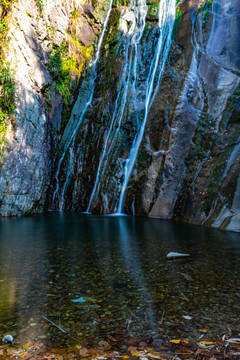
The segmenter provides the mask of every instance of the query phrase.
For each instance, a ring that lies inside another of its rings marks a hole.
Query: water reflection
[[[240,235],[151,219],[145,219],[126,217],[102,217],[82,215],[59,215],[52,214],[21,219],[0,219],[0,323],[10,327],[8,332],[13,330],[21,341],[25,342],[32,337],[42,336],[72,343],[77,339],[92,342],[116,331],[124,331],[134,336],[140,336],[154,332],[166,332],[179,331],[187,336],[193,335],[201,328],[207,328],[211,333],[222,334],[231,331],[239,331],[240,297],[239,265],[240,261]],[[166,262],[166,254],[171,251],[186,252],[192,253],[192,258],[184,261]],[[67,331],[66,337],[55,327],[42,318],[42,315]],[[70,300],[81,297],[87,299],[85,303],[74,303]],[[188,322],[183,320],[184,315],[192,316],[192,321]],[[6,332],[5,327],[0,327],[0,336]],[[186,281],[186,275],[191,276],[194,281]]]
[[[135,283],[135,287],[138,289],[141,300],[139,301],[143,304],[146,304],[147,308],[145,314],[146,323],[145,328],[157,329],[157,325],[155,317],[153,310],[153,306],[152,299],[150,294],[141,264],[139,260],[139,251],[136,242],[139,238],[137,235],[135,227],[135,218],[129,218],[127,222],[124,217],[118,217],[118,231],[120,236],[119,241],[119,245],[121,250],[121,254],[120,258],[124,258],[125,266],[131,274],[133,279]],[[133,315],[131,315],[128,323],[127,328],[128,329],[130,328],[130,324],[132,320]]]

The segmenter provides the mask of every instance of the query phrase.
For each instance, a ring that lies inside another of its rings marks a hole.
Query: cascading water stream
[[[160,33],[157,45],[155,54],[152,62],[147,80],[145,107],[144,118],[140,128],[134,139],[132,147],[126,160],[124,172],[124,179],[121,191],[117,210],[117,214],[122,214],[123,202],[124,197],[127,187],[128,182],[132,172],[138,153],[139,148],[143,137],[149,109],[153,101],[158,89],[161,80],[171,43],[172,34],[175,18],[176,4],[176,0],[161,0],[159,8],[159,27]],[[158,71],[157,84],[154,90],[154,84]]]
[[[102,166],[104,159],[108,149],[108,145],[109,139],[113,129],[114,123],[115,125],[116,118],[119,118],[120,120],[118,123],[117,129],[115,131],[114,138],[116,139],[120,130],[121,120],[125,106],[127,99],[127,95],[128,85],[130,78],[130,72],[132,61],[132,53],[131,51],[130,60],[128,63],[128,59],[125,59],[125,65],[123,74],[122,79],[124,84],[120,85],[120,90],[123,86],[125,90],[121,99],[122,105],[120,109],[120,114],[117,113],[118,106],[120,98],[121,91],[119,91],[117,97],[114,112],[111,121],[110,127],[108,132],[106,138],[99,162],[96,178],[93,190],[90,198],[88,207],[86,213],[90,212],[91,205],[94,198],[99,185],[100,171],[104,172],[106,165],[106,161],[103,166],[102,168]],[[110,145],[111,146],[115,143],[113,139]],[[127,73],[127,78],[125,82],[125,77]],[[127,51],[125,54],[127,55]],[[127,56],[124,57],[127,58]]]
[[[86,99],[86,104],[82,111],[77,124],[69,139],[66,143],[63,150],[62,154],[58,162],[57,168],[55,176],[56,184],[56,188],[53,195],[53,205],[57,194],[58,194],[59,190],[59,175],[61,168],[62,163],[70,146],[71,146],[74,141],[78,131],[82,123],[87,110],[92,101],[95,87],[95,83],[97,76],[96,70],[98,61],[99,61],[101,48],[103,40],[107,26],[111,11],[112,10],[113,0],[110,0],[110,3],[107,15],[104,21],[101,34],[98,42],[96,55],[94,60],[91,66],[91,70],[89,84],[90,93],[88,95],[88,99]],[[64,195],[70,175],[70,170],[71,164],[68,164],[68,171],[65,183],[64,182],[63,190],[61,196],[60,211],[63,211]]]
[[[112,108],[109,127],[105,135],[102,149],[99,158],[95,181],[86,212],[90,213],[98,201],[100,193],[104,196],[104,175],[110,164],[109,159],[112,159],[113,154],[117,154],[116,149],[121,145],[122,129],[126,121],[131,117],[132,125],[128,136],[130,136],[131,146],[126,159],[118,157],[118,161],[123,171],[123,180],[118,202],[115,208],[115,214],[122,214],[123,210],[123,202],[127,187],[138,153],[141,144],[145,129],[148,113],[159,87],[167,58],[171,44],[172,31],[175,18],[175,12],[176,0],[160,0],[158,26],[159,36],[154,38],[153,47],[153,56],[150,61],[146,61],[145,56],[145,48],[141,41],[144,33],[148,8],[146,4],[146,0],[132,0],[127,12],[126,11],[122,17],[128,26],[123,27],[123,35],[119,44],[121,50],[123,55],[123,59],[119,73],[119,81],[115,100]],[[66,192],[74,171],[71,160],[77,155],[73,153],[73,146],[78,130],[82,124],[89,106],[93,100],[96,78],[96,68],[100,55],[100,50],[108,21],[112,7],[113,0],[112,0],[103,27],[102,33],[99,40],[95,59],[92,65],[89,77],[86,82],[86,87],[88,90],[88,95],[83,97],[87,100],[82,107],[80,105],[72,115],[73,119],[68,132],[69,139],[64,144],[62,154],[57,165],[57,169],[55,177],[56,181],[56,188],[53,197],[53,203],[58,193],[59,205],[60,212],[63,209]],[[59,176],[63,161],[66,163],[67,170],[65,180],[60,189]],[[64,161],[67,153],[71,158]],[[76,114],[77,121],[73,120]],[[77,188],[77,180],[74,187]]]
[[[138,56],[138,46],[140,41],[142,37],[145,26],[146,20],[146,16],[148,8],[146,4],[146,0],[139,0],[137,4],[131,2],[130,7],[134,9],[135,20],[129,30],[125,52],[125,56],[124,59],[125,65],[123,73],[121,77],[121,84],[120,84],[115,105],[114,112],[111,119],[111,123],[104,144],[103,149],[101,153],[94,186],[92,191],[87,210],[86,212],[89,213],[91,208],[92,203],[98,190],[100,178],[100,173],[104,173],[105,168],[107,164],[106,160],[103,166],[103,163],[107,152],[114,144],[114,140],[109,145],[109,139],[113,130],[114,124],[118,121],[117,129],[115,131],[114,138],[116,139],[119,132],[122,119],[125,108],[127,101],[127,96],[129,91],[130,81],[131,76],[133,75],[133,82],[132,87],[136,93],[137,68]],[[121,101],[120,111],[118,114],[117,111],[119,102],[119,98]],[[123,82],[124,84],[124,92],[121,98],[120,98]],[[128,52],[130,46],[131,48],[130,56],[128,59]]]

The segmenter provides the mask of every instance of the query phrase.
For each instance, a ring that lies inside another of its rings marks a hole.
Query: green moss
[[[104,43],[105,44],[104,49],[105,51],[103,55],[106,57],[108,54],[108,50],[118,44],[119,39],[118,35],[119,27],[120,15],[119,11],[114,9],[111,13],[109,20],[109,25],[107,33],[105,36]]]
[[[52,34],[54,37],[56,33],[56,28],[54,26],[50,25],[51,26],[47,26],[47,31],[48,35]]]
[[[173,38],[175,39],[176,37],[178,26],[182,18],[182,14],[180,9],[178,6],[176,10],[176,14],[173,30]]]
[[[10,68],[10,64],[9,62],[1,63],[0,61],[0,122],[4,122],[9,115],[14,112],[15,108],[14,102],[15,98],[15,85],[12,72]]]
[[[138,157],[138,167],[141,167],[148,159],[148,154],[145,152],[141,152]]]
[[[176,20],[181,19],[181,15],[182,16],[180,8],[178,7],[176,10]]]
[[[116,80],[118,71],[121,64],[118,60],[118,51],[121,43],[120,39],[122,34],[119,30],[119,24],[120,14],[118,9],[113,9],[110,16],[107,29],[103,41],[103,45],[101,48],[101,55],[103,59],[104,64],[103,68],[105,68],[101,74],[104,80],[102,84],[101,91],[108,91],[113,85]]]
[[[212,8],[212,6],[213,0],[205,0],[200,6],[198,10],[197,16],[199,16],[201,14],[203,22],[203,24],[205,23],[208,17],[209,13],[209,12]]]
[[[80,16],[81,15],[80,12],[79,12],[75,9],[74,9],[71,14],[71,18],[74,19],[78,19]]]
[[[76,24],[77,11],[72,11],[72,20],[66,35],[66,40],[59,46],[52,46],[51,50],[47,52],[48,58],[48,62],[47,67],[51,75],[54,80],[57,91],[63,96],[64,104],[62,118],[62,125],[61,130],[62,132],[69,119],[73,102],[76,95],[76,91],[82,74],[87,65],[93,57],[94,51],[93,45],[87,47],[80,43],[76,34]],[[47,110],[51,111],[51,102],[49,89],[46,89],[43,94]],[[48,31],[53,33],[56,30],[52,27],[48,27]]]
[[[41,16],[43,13],[44,5],[43,4],[43,0],[36,0],[36,4],[39,12]]]
[[[48,66],[47,65],[49,71],[56,82],[56,87],[59,92],[63,97],[65,104],[68,104],[71,94],[71,73],[73,66],[74,68],[75,62],[71,59],[66,56],[67,51],[65,42],[59,47],[54,47],[52,51],[48,53],[48,57],[49,61]]]
[[[158,2],[157,2],[155,3],[154,3],[148,6],[148,15],[157,15],[158,13]]]

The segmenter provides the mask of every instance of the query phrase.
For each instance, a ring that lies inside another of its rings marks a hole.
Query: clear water
[[[123,217],[76,215],[49,214],[26,218],[0,219],[0,335],[12,332],[20,342],[28,342],[32,337],[45,336],[52,341],[60,341],[63,345],[81,342],[93,344],[98,341],[117,331],[124,331],[128,336],[139,337],[154,334],[166,335],[181,338],[197,338],[202,335],[199,329],[208,329],[207,336],[228,334],[237,335],[240,331],[239,317],[240,313],[240,234],[228,233],[183,224],[167,222],[155,219]],[[166,256],[169,251],[186,252],[192,255],[189,259],[174,261],[167,261]],[[66,335],[41,317],[44,316],[65,330]],[[75,303],[70,300],[82,297],[87,301],[83,303]],[[192,317],[191,321],[183,319],[185,315]],[[191,276],[193,281],[186,280],[186,274]]]

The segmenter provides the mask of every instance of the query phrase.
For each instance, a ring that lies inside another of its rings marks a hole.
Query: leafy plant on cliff
[[[74,9],[71,14],[71,19],[74,19],[75,20],[79,18],[80,16],[80,12],[75,9]]]
[[[15,84],[13,75],[13,71],[11,69],[10,64],[6,59],[6,55],[8,44],[9,18],[8,18],[11,8],[11,7],[15,0],[2,0],[0,4],[0,156],[4,155],[4,147],[6,134],[7,130],[7,126],[10,120],[11,116],[15,109]]]
[[[70,83],[71,79],[71,59],[67,59],[66,56],[66,44],[64,43],[58,47],[54,47],[52,51],[48,53],[48,57],[49,61],[48,65],[48,69],[52,76],[56,82],[56,85],[57,89],[63,97],[65,105],[66,103],[67,105],[71,95]]]
[[[93,50],[93,46],[85,46],[80,43],[75,32],[74,27],[70,26],[66,37],[66,41],[59,46],[53,46],[51,50],[48,53],[48,69],[56,83],[56,88],[63,97],[64,102],[64,106],[62,118],[62,126],[64,127],[69,117],[71,109],[72,100],[76,94],[76,90],[83,70],[90,59],[92,59]],[[47,106],[49,102],[49,98],[47,98]]]
[[[44,5],[43,4],[43,0],[36,0],[36,4],[39,12],[41,16],[43,13]]]
[[[56,82],[56,86],[59,93],[63,96],[64,102],[67,105],[71,96],[71,85],[73,76],[79,76],[81,72],[84,61],[83,60],[81,64],[78,59],[77,54],[73,52],[69,53],[67,43],[63,43],[58,47],[54,47],[51,52],[48,53],[48,58],[49,62],[48,65],[48,69],[52,76]],[[89,57],[92,50],[90,47],[89,51],[85,50],[84,56]]]
[[[209,12],[212,8],[213,0],[204,0],[202,4],[200,6],[198,10],[198,16],[201,12],[203,23],[203,24],[205,23],[209,14]]]

